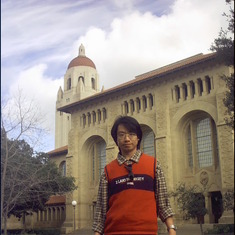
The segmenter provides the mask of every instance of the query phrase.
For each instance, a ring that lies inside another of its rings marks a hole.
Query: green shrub
[[[218,225],[214,225],[213,229],[209,229],[204,233],[207,234],[225,234],[234,232],[234,224],[216,224]]]

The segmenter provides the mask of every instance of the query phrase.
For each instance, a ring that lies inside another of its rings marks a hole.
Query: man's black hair
[[[142,137],[142,131],[140,125],[137,120],[131,117],[127,116],[119,116],[115,121],[111,130],[111,133],[112,137],[117,145],[118,145],[117,140],[117,130],[119,125],[122,124],[129,132],[133,132],[133,133],[137,134],[137,136],[139,140],[137,147],[137,149],[140,149],[140,145]]]

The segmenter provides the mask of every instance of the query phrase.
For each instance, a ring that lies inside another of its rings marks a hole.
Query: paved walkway
[[[182,226],[178,228],[177,233],[177,235],[201,235],[200,229],[200,225],[198,224],[190,224],[186,225],[182,225]],[[71,235],[93,235],[95,234],[91,231],[93,230],[86,230],[82,229],[84,230],[78,230],[72,233]],[[167,231],[166,233],[161,233],[158,235],[168,235]]]

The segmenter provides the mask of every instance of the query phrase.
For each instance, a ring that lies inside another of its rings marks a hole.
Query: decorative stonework
[[[209,176],[207,172],[206,171],[202,171],[200,175],[200,183],[203,185],[204,189],[207,185],[209,181]]]

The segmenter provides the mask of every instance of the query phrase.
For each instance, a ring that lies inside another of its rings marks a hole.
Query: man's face
[[[139,139],[138,138],[136,134],[132,132],[130,132],[126,129],[124,125],[120,124],[118,127],[117,132],[117,139],[118,147],[120,148],[122,155],[134,155],[135,151],[136,152]]]

